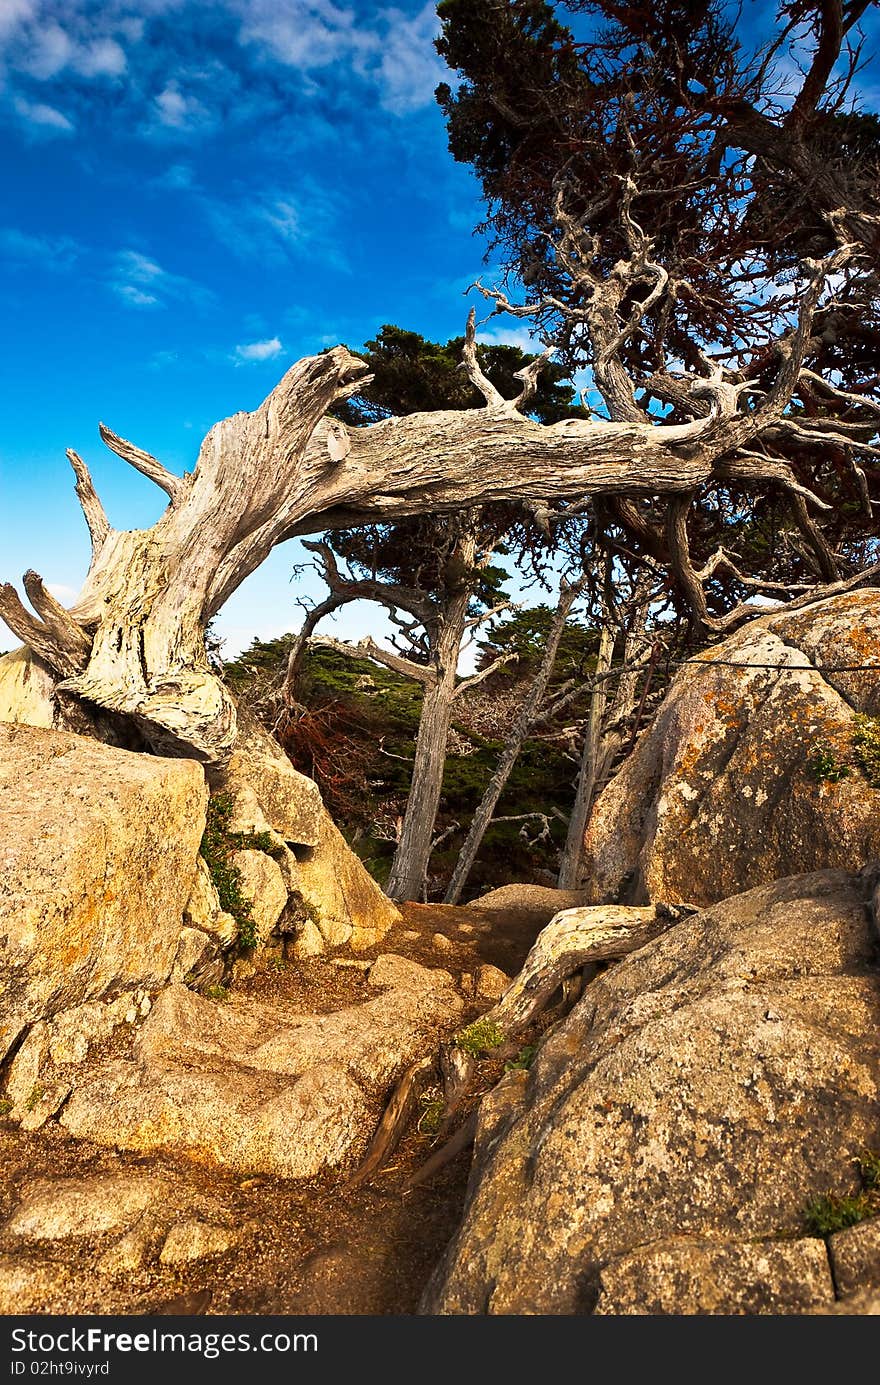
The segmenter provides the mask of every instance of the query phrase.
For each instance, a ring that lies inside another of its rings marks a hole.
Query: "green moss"
[[[859,715],[854,719],[853,744],[853,755],[856,763],[872,787],[880,789],[880,718]]]
[[[229,833],[229,840],[236,845],[238,849],[260,851],[272,857],[278,857],[281,853],[282,849],[280,845],[274,841],[271,833],[267,831],[249,833]]]
[[[275,850],[269,833],[242,834],[230,832],[229,827],[234,809],[232,796],[220,792],[209,799],[205,829],[201,843],[200,852],[208,867],[222,910],[230,914],[238,924],[239,946],[246,951],[257,944],[256,926],[252,912],[252,901],[244,894],[242,876],[232,857],[236,851],[244,849],[266,850],[270,855]]]
[[[840,1195],[831,1193],[818,1196],[810,1200],[804,1208],[804,1218],[809,1232],[816,1236],[824,1237],[857,1224],[867,1219],[880,1215],[880,1153],[865,1149],[854,1161],[858,1167],[863,1187],[858,1193]]]
[[[417,1125],[419,1133],[431,1138],[437,1135],[443,1122],[446,1106],[444,1099],[433,1090],[422,1094],[420,1101],[422,1109]]]
[[[804,1209],[804,1217],[808,1231],[815,1236],[824,1237],[857,1224],[874,1214],[874,1202],[865,1192],[853,1195],[840,1195],[830,1194],[819,1196],[811,1200]]]
[[[228,987],[221,985],[214,985],[207,988],[203,993],[206,998],[217,1001],[225,1002],[229,996],[229,991]]]
[[[41,1085],[37,1083],[32,1089],[25,1104],[27,1112],[33,1112],[45,1098],[45,1088]]]
[[[808,763],[808,771],[817,781],[836,783],[849,776],[851,768],[839,761],[834,749],[828,743],[821,743],[816,749]]]
[[[490,1053],[502,1045],[505,1037],[499,1026],[492,1021],[483,1018],[475,1021],[455,1037],[455,1045],[474,1058]]]

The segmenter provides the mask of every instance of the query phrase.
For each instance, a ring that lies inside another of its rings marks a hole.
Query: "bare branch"
[[[431,686],[436,680],[436,673],[432,666],[415,663],[376,645],[370,637],[366,637],[354,645],[326,636],[314,636],[310,642],[311,648],[326,648],[355,659],[367,659],[385,666],[392,670],[425,686]]]
[[[186,490],[186,481],[170,472],[156,458],[116,434],[104,424],[99,423],[99,432],[102,439],[109,449],[166,492],[172,504],[177,506]]]
[[[490,677],[502,667],[509,663],[518,661],[518,655],[514,653],[506,653],[501,655],[482,671],[465,679],[457,685],[453,693],[453,697],[457,698],[464,693],[468,692]]]
[[[88,660],[80,650],[69,648],[66,641],[59,641],[57,631],[33,615],[22,603],[14,587],[10,584],[0,584],[0,616],[14,633],[54,670],[67,677],[80,673]]]
[[[479,363],[476,347],[476,316],[475,309],[471,308],[467,321],[462,366],[471,382],[483,396],[488,407],[507,407],[508,403],[484,373]]]
[[[90,533],[93,561],[98,555],[110,531],[111,527],[105,511],[96,491],[87,465],[75,450],[67,449],[66,454],[76,475],[76,484],[75,489]]]
[[[551,346],[520,370],[514,373],[514,378],[522,382],[523,387],[520,393],[512,402],[513,406],[520,412],[525,412],[526,407],[534,398],[537,392],[537,385],[541,372],[553,354],[555,348]]]
[[[28,570],[23,576],[23,583],[27,595],[35,611],[61,647],[68,651],[73,663],[81,669],[85,667],[92,644],[91,639],[82,627],[46,588],[40,576],[32,570]]]

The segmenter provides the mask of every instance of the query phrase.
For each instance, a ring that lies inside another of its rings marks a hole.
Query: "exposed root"
[[[432,1055],[413,1063],[407,1068],[397,1085],[386,1108],[364,1160],[347,1184],[350,1189],[356,1187],[376,1173],[388,1159],[398,1144],[416,1108],[420,1096],[437,1062]]]
[[[407,1181],[403,1188],[408,1191],[422,1184],[444,1167],[463,1150],[473,1143],[476,1135],[479,1110],[475,1109],[455,1132]]]
[[[596,974],[596,962],[618,959],[637,950],[682,919],[698,911],[699,906],[688,904],[641,906],[605,905],[573,908],[559,912],[540,933],[521,971],[495,1006],[441,1046],[439,1054],[410,1065],[394,1092],[364,1162],[348,1184],[354,1187],[377,1172],[401,1138],[429,1074],[439,1065],[446,1107],[439,1135],[447,1134],[466,1099],[473,1095],[480,1064],[479,1036],[491,1036],[491,1047],[485,1048],[485,1055],[515,1052],[514,1042],[533,1024],[555,994],[562,989],[561,1014],[570,1009]],[[475,1110],[405,1185],[412,1188],[442,1167],[474,1138],[477,1116]]]

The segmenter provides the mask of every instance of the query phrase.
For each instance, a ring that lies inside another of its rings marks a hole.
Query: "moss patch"
[[[245,950],[253,948],[257,943],[256,927],[252,912],[252,902],[244,893],[241,873],[231,858],[235,852],[246,849],[263,851],[274,856],[278,850],[269,833],[231,833],[229,826],[235,808],[230,794],[220,793],[209,798],[205,829],[199,851],[206,863],[222,909],[237,921],[240,947]]]
[[[839,1195],[832,1193],[823,1194],[810,1200],[804,1208],[804,1219],[809,1234],[819,1237],[825,1237],[880,1214],[880,1154],[865,1149],[856,1160],[862,1183],[862,1190],[856,1193]]]
[[[456,1036],[454,1041],[457,1047],[461,1049],[475,1059],[492,1052],[503,1044],[505,1037],[500,1027],[495,1023],[487,1019],[478,1019]]]

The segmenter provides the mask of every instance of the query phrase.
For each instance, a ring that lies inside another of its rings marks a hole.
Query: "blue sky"
[[[96,434],[99,418],[176,469],[191,467],[204,432],[220,417],[257,406],[293,360],[341,340],[357,347],[389,321],[443,340],[462,331],[467,305],[461,293],[481,269],[483,247],[471,232],[481,213],[474,179],[451,160],[432,90],[445,73],[431,41],[437,27],[433,3],[336,5],[329,0],[64,0],[0,0],[0,141],[4,174],[0,199],[0,291],[5,328],[0,345],[0,578],[18,582],[24,569],[34,567],[66,602],[73,599],[87,568],[88,544],[64,450],[72,445],[87,459],[113,524],[123,529],[151,523],[162,510],[162,494],[104,449]],[[219,619],[228,650],[291,628],[297,619],[289,577],[297,547],[285,544],[233,599]],[[339,617],[333,632],[346,638],[377,626],[375,607]],[[18,643],[0,623],[0,649]],[[504,339],[526,336],[515,323]]]
[[[33,566],[66,603],[73,600],[88,566],[88,543],[64,450],[72,445],[87,459],[112,522],[120,529],[148,525],[161,513],[163,495],[102,447],[96,434],[99,419],[180,471],[193,465],[202,436],[216,419],[259,404],[293,360],[341,340],[356,348],[389,321],[443,340],[462,331],[468,305],[462,292],[482,270],[483,245],[471,230],[482,216],[476,181],[450,158],[433,90],[446,73],[432,45],[437,26],[433,3],[308,0],[0,0],[0,308],[0,580],[16,580]],[[234,596],[218,620],[229,653],[289,629],[299,620],[289,573],[303,551],[296,544],[280,547]],[[342,638],[383,631],[377,608],[359,605],[338,616],[331,631]],[[743,33],[754,42],[763,38],[774,9],[762,0],[746,0]],[[484,336],[529,344],[524,323],[510,320]],[[877,109],[876,66],[859,80],[868,106]],[[875,10],[866,22],[872,48],[879,37]],[[18,643],[0,621],[0,650]],[[798,83],[796,51],[783,57]]]

